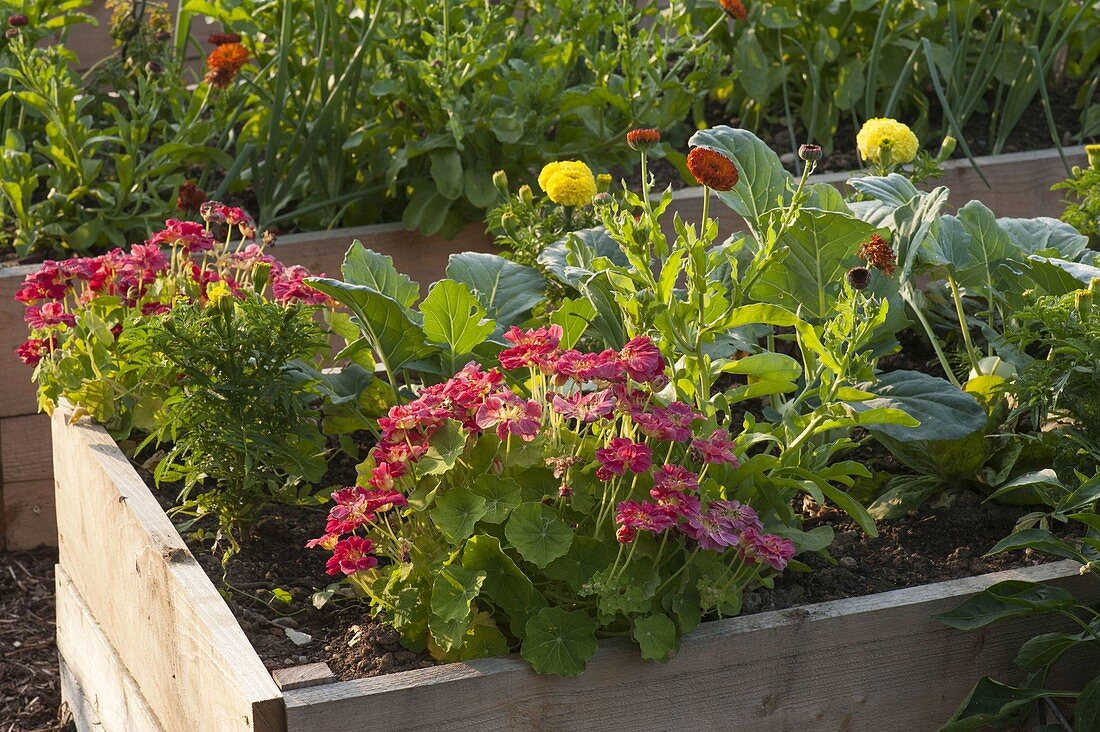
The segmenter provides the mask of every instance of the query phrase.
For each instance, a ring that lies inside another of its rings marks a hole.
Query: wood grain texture
[[[209,578],[195,560],[150,491],[105,430],[84,420],[72,426],[66,423],[72,408],[65,404],[56,410],[53,419],[54,461],[58,504],[66,507],[59,514],[59,563],[166,730],[185,732],[198,730],[282,732],[286,725],[281,694]]]
[[[58,650],[64,667],[71,679],[64,687],[64,700],[73,712],[79,730],[92,729],[107,732],[127,732],[135,730],[158,732],[163,729],[129,673],[62,567],[57,566],[55,576]]]
[[[27,275],[37,270],[37,265],[0,268],[0,418],[32,414],[37,411],[37,404],[35,387],[31,380],[33,369],[22,362],[15,354],[15,350],[27,337],[27,328],[23,319],[24,305],[14,300],[14,296]]]
[[[16,417],[0,418],[0,475],[4,483],[15,482],[50,480],[52,471],[52,452],[50,418],[45,414],[32,414]]]
[[[7,549],[13,551],[33,548],[39,546],[57,546],[57,524],[53,480],[48,480],[24,481],[4,484],[0,496],[0,534]]]
[[[334,682],[338,680],[326,662],[319,662],[275,670],[271,674],[278,687],[284,691],[315,686]]]
[[[998,581],[1015,578],[1052,582],[1078,590],[1096,584],[1078,576],[1075,563],[1059,563],[705,624],[685,639],[678,656],[665,665],[645,662],[624,643],[605,643],[581,676],[565,679],[537,676],[518,659],[490,659],[285,692],[289,732],[325,729],[356,730],[660,730],[875,730],[933,731],[947,718],[980,676],[987,673],[1013,678],[1012,660],[1021,641],[1044,630],[1039,620],[1023,620],[972,633],[954,631],[934,621],[931,615],[951,608],[971,594]],[[1097,657],[1076,658],[1077,683],[1094,675]]]
[[[59,656],[59,673],[62,709],[66,711],[72,720],[77,732],[103,732],[104,728],[100,722],[93,706],[84,694],[84,691],[70,670],[64,659]]]

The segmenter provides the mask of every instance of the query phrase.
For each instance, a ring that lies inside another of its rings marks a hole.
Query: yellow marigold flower
[[[866,121],[857,135],[857,146],[861,157],[866,162],[888,165],[906,164],[915,160],[919,147],[919,143],[915,135],[908,126],[893,119],[885,118],[874,118]]]
[[[224,281],[219,280],[208,286],[206,294],[207,296],[207,302],[209,306],[217,306],[223,298],[232,295],[232,291]]]
[[[561,161],[548,164],[542,170],[538,178],[539,185],[552,202],[567,206],[581,206],[590,204],[597,191],[595,178],[589,167],[581,161]]]
[[[1092,144],[1084,146],[1089,163],[1092,168],[1100,170],[1100,144]]]

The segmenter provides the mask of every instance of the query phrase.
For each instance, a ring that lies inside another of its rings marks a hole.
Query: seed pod
[[[848,283],[853,289],[861,291],[866,289],[870,285],[871,275],[870,271],[867,267],[857,266],[849,270],[846,277]]]

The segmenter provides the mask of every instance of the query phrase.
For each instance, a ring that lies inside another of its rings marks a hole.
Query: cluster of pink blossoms
[[[374,464],[366,487],[348,487],[334,493],[325,535],[308,543],[334,552],[327,566],[330,574],[351,574],[374,565],[357,554],[365,545],[355,531],[378,520],[381,513],[408,505],[397,485],[428,450],[433,435],[452,420],[474,436],[492,431],[503,441],[513,436],[531,442],[556,419],[573,421],[580,430],[593,423],[623,419],[626,431],[632,427],[651,440],[685,444],[698,463],[736,465],[735,444],[724,428],[696,438],[693,425],[703,417],[689,405],[678,401],[665,405],[654,402],[654,392],[666,385],[665,362],[656,346],[645,336],[636,337],[621,349],[591,353],[559,348],[562,328],[552,326],[525,331],[514,327],[504,336],[512,345],[498,356],[505,370],[528,369],[551,385],[541,401],[522,397],[506,386],[502,372],[471,363],[446,382],[424,388],[413,402],[391,408],[387,416],[379,420],[380,439],[371,452]],[[746,560],[782,569],[794,553],[793,543],[765,533],[754,510],[735,501],[710,501],[704,509],[698,494],[700,475],[678,465],[664,465],[653,471],[652,501],[623,501],[617,508],[618,540],[631,543],[639,531],[676,531],[704,549],[720,551],[735,546]],[[651,445],[625,436],[613,436],[594,452],[594,476],[607,483],[629,475],[648,474],[654,466]],[[573,494],[568,482],[569,471],[585,468],[586,458],[570,455],[545,458],[557,479],[564,479],[558,494],[564,497]]]
[[[280,302],[327,303],[327,298],[303,281],[311,274],[301,266],[284,266],[253,240],[255,229],[250,216],[241,209],[207,201],[201,210],[207,224],[173,219],[166,221],[165,228],[151,236],[145,243],[133,245],[128,252],[118,247],[100,256],[44,262],[40,269],[26,277],[14,298],[26,305],[24,318],[34,334],[15,351],[26,364],[35,365],[56,347],[56,334],[61,326],[72,327],[76,323],[75,310],[100,296],[118,296],[128,308],[141,307],[143,316],[165,312],[171,308],[152,287],[160,279],[175,274],[196,284],[200,301],[205,301],[207,289],[215,283],[222,282],[234,296],[241,296],[251,273],[260,264],[270,266],[271,297]],[[241,245],[231,253],[226,245],[221,252],[209,229],[212,224],[228,226],[231,234],[235,226],[242,238]]]
[[[691,493],[698,488],[699,475],[678,465],[665,465],[655,471],[653,487],[650,492],[652,501],[624,501],[618,505],[615,520],[619,527],[616,536],[621,543],[633,543],[639,530],[659,534],[668,531],[675,531],[694,541],[700,549],[720,552],[735,548],[746,562],[765,564],[778,571],[784,569],[796,551],[792,541],[776,535],[763,533],[763,527],[755,510],[735,500],[710,500],[704,508],[701,499]]]

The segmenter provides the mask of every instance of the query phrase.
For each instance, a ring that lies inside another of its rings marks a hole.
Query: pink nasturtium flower
[[[347,576],[372,569],[378,565],[378,559],[373,554],[375,547],[374,542],[356,535],[352,535],[338,541],[333,548],[333,553],[326,564],[326,570],[328,574],[333,575],[343,574]]]
[[[542,407],[538,402],[522,398],[512,392],[500,392],[488,396],[477,412],[476,423],[482,430],[495,426],[497,435],[502,440],[507,438],[509,434],[518,436],[525,441],[533,441],[538,434],[541,426]]]

